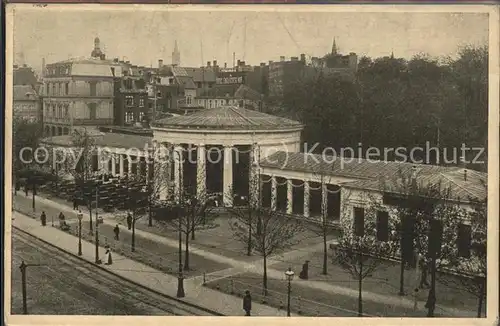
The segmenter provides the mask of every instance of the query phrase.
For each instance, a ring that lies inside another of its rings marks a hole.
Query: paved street
[[[27,266],[27,302],[28,314],[85,315],[174,315],[178,310],[167,307],[157,307],[132,295],[123,295],[138,290],[135,286],[102,274],[97,267],[90,264],[68,259],[62,252],[14,229],[12,241],[12,250],[13,254],[12,265],[12,290],[11,295],[12,305],[11,314],[23,314],[22,295],[22,279],[19,267],[22,261],[31,266]],[[154,294],[150,293],[152,303]]]

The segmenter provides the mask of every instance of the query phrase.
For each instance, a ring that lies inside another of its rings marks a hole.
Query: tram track
[[[200,316],[223,316],[223,314],[208,309],[153,290],[115,274],[102,267],[92,264],[73,254],[67,252],[23,230],[13,226],[12,238],[21,248],[13,248],[12,253],[16,260],[23,260],[28,264],[43,264],[43,273],[49,278],[53,278],[56,282],[80,289],[93,298],[104,305],[120,305],[123,300],[125,312],[128,308],[127,314],[134,315]]]

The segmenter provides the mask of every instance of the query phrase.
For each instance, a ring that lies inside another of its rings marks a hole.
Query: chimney
[[[127,61],[124,63],[129,64],[130,64],[130,61]]]
[[[283,62],[285,61],[285,56],[280,56],[280,61]]]
[[[226,70],[227,66],[227,63],[224,63],[224,67]]]
[[[217,67],[217,60],[213,60],[213,67]]]
[[[274,61],[273,60],[269,60],[269,65],[273,64]]]
[[[246,62],[244,61],[239,62],[241,63],[241,66],[245,66],[246,64]]]
[[[260,67],[265,67],[265,63],[263,62],[261,62],[260,65]]]
[[[211,67],[211,62],[209,61],[207,61],[207,67]]]
[[[306,57],[305,54],[300,54],[300,61],[305,62],[306,61]]]
[[[158,68],[162,68],[163,66],[163,61],[164,60],[160,59],[158,61]]]
[[[105,54],[101,54],[100,58],[101,60],[105,60],[106,59]]]
[[[241,62],[238,58],[237,63],[238,68],[240,65],[241,67]]]

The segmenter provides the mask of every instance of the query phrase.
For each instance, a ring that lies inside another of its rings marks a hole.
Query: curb
[[[219,312],[200,306],[163,293],[156,290],[143,285],[123,276],[117,274],[99,265],[94,264],[83,258],[65,249],[58,247],[51,243],[16,226],[12,225],[12,228],[33,237],[39,241],[62,252],[72,256],[86,263],[93,265],[101,270],[113,275],[142,289],[150,291],[158,295],[175,301],[186,305],[206,312],[216,316],[227,316]],[[24,213],[18,210],[14,210],[24,215]]]

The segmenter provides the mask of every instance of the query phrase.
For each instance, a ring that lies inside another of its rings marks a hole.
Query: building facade
[[[96,40],[94,49],[90,58],[86,59],[73,59],[46,65],[43,80],[43,119],[45,135],[50,136],[69,134],[71,129],[76,126],[97,126],[114,124],[114,79],[122,76],[122,66],[118,63],[107,60],[100,50],[98,38]]]
[[[32,122],[41,122],[42,117],[41,110],[41,100],[34,88],[30,85],[13,85],[13,117],[23,119]]]

